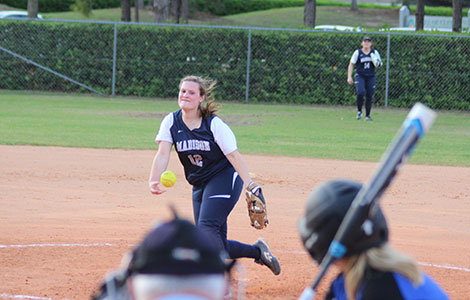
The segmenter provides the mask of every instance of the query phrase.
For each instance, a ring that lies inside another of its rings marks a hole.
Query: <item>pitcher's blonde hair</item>
[[[413,284],[418,285],[423,282],[423,277],[416,261],[412,258],[395,250],[387,243],[384,243],[381,247],[369,249],[360,254],[349,257],[344,273],[345,279],[345,287],[349,300],[355,300],[357,291],[360,283],[363,279],[366,268],[370,266],[375,269],[382,271],[396,272],[408,278]]]
[[[180,82],[179,88],[181,88],[183,82],[196,82],[199,86],[200,96],[205,96],[206,100],[204,105],[200,105],[199,108],[201,115],[205,118],[209,117],[215,114],[218,110],[219,104],[214,103],[213,92],[215,88],[217,81],[207,78],[191,75],[183,78]]]

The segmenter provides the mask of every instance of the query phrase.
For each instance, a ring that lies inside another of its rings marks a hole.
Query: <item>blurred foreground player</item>
[[[188,221],[178,218],[175,214],[175,219],[159,225],[147,235],[137,247],[123,258],[121,269],[117,272],[110,274],[102,286],[99,294],[94,296],[94,300],[132,299],[137,300],[220,300],[227,296],[229,282],[226,275],[233,265],[234,261],[230,264],[226,263],[227,254],[214,246],[207,234]]]
[[[352,233],[350,237],[343,244],[347,249],[344,258],[335,261],[335,265],[342,271],[333,282],[325,298],[331,300],[416,300],[420,299],[433,300],[444,300],[449,299],[439,286],[427,275],[420,271],[415,260],[392,249],[388,242],[388,228],[384,215],[379,207],[374,215],[365,221],[362,226]],[[304,246],[315,261],[320,264],[326,254],[343,219],[362,185],[356,182],[344,180],[335,180],[320,185],[310,196],[307,202],[306,213],[299,221],[298,227]]]

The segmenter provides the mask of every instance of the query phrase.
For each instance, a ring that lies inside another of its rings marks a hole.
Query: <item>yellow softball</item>
[[[162,185],[163,185],[166,187],[172,187],[176,182],[176,175],[171,171],[168,170],[164,172],[161,175],[160,181]]]

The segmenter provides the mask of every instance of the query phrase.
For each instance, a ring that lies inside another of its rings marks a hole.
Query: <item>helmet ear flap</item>
[[[301,234],[302,241],[304,246],[314,260],[315,260],[319,265],[327,253],[330,245],[333,239],[340,224],[340,220],[335,216],[332,216],[325,218],[324,222],[323,222],[315,226],[311,224],[300,225],[303,221],[299,221],[299,226],[306,226],[303,235]],[[300,219],[305,221],[305,218]],[[308,229],[312,228],[313,230]]]

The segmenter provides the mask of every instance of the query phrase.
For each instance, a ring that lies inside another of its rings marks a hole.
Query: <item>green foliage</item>
[[[425,15],[430,16],[453,16],[452,7],[437,7],[425,6],[424,11],[425,9]],[[415,16],[416,12],[416,6],[412,5],[414,6],[410,6],[410,14]],[[466,17],[468,13],[469,8],[463,8],[462,13],[463,17]]]
[[[452,7],[453,4],[453,0],[424,0],[424,5],[427,6],[445,6]],[[469,7],[470,5],[470,0],[462,0],[462,3],[464,7]]]
[[[153,26],[137,26],[118,24],[115,94],[120,95],[174,97],[177,93],[177,82],[184,76],[191,74],[211,77],[220,81],[216,93],[217,99],[240,101],[245,99],[246,84],[248,31],[235,29],[194,28]],[[254,102],[355,105],[355,88],[346,84],[347,66],[352,52],[359,47],[358,36],[354,34],[318,32],[295,32],[252,30],[249,86],[249,100]],[[391,34],[391,41],[392,46],[390,55],[389,98],[388,106],[410,108],[417,100],[437,109],[470,110],[469,88],[470,84],[470,65],[464,62],[470,62],[469,39],[457,35],[441,36],[427,36]],[[95,89],[105,94],[111,94],[113,63],[113,24],[90,24],[1,21],[0,28],[2,46],[10,50]],[[83,92],[83,88],[15,58],[4,52],[0,52],[0,59],[4,72],[0,73],[0,88],[20,90],[51,90],[67,92]],[[385,66],[377,71],[377,88],[374,96],[375,106],[385,106]],[[387,34],[376,34],[373,42],[386,63]]]
[[[72,6],[76,4],[76,0],[39,0],[39,12],[51,12],[70,11]],[[92,9],[112,8],[121,7],[121,0],[84,0],[92,3]],[[0,4],[4,4],[12,7],[26,10],[27,6],[28,0],[0,0]],[[134,5],[134,0],[131,0],[131,4]],[[145,4],[149,2],[149,0],[145,0]]]
[[[223,7],[219,6],[215,10],[212,4],[214,1],[212,0],[194,0],[198,10],[204,11],[218,15],[229,15],[260,10],[263,10],[275,8],[289,7],[302,6],[304,5],[304,0],[224,0],[225,4]],[[219,2],[221,0],[215,1],[215,2]]]
[[[75,0],[75,4],[74,4],[70,7],[75,11],[80,13],[87,17],[89,17],[91,13],[92,9],[92,0]]]
[[[199,10],[221,16],[231,15],[255,11],[265,10],[277,8],[296,7],[304,7],[304,0],[224,0],[226,1],[218,0],[192,0],[192,4]],[[351,4],[348,2],[342,2],[327,0],[317,0],[316,3],[317,6],[349,7]],[[379,8],[383,9],[385,8],[396,9],[396,7],[373,4],[365,4],[361,3],[357,7],[366,8]],[[220,2],[224,2],[224,4],[220,4]]]
[[[42,12],[66,11],[70,10],[71,5],[74,4],[75,0],[39,0],[39,11]],[[27,6],[28,0],[0,0],[0,4],[5,4],[12,7],[27,10]]]

